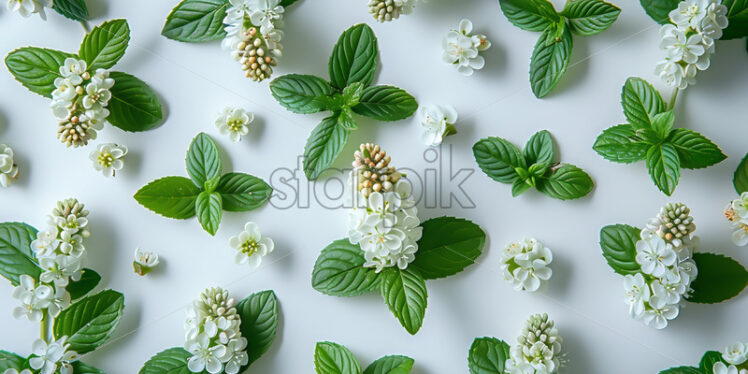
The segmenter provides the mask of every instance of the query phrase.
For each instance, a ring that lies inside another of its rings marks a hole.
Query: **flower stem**
[[[46,312],[45,310],[40,324],[40,335],[41,339],[45,342],[48,342],[49,338],[48,333],[49,332],[48,319]]]
[[[668,107],[669,110],[673,110],[679,93],[679,88],[675,88]]]
[[[80,21],[80,23],[82,26],[85,32],[88,33],[90,32],[90,27],[87,21]]]

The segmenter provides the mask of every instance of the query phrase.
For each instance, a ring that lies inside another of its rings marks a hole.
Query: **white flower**
[[[232,355],[230,359],[226,363],[224,371],[227,374],[237,374],[244,365],[247,365],[248,361],[248,355],[246,351],[247,343],[246,338],[242,337],[237,339],[233,339],[228,342],[227,349]]]
[[[449,106],[430,105],[432,106],[423,106],[419,108],[420,115],[422,119],[421,124],[424,130],[422,137],[422,141],[429,146],[436,146],[442,143],[444,137],[455,133],[454,124],[457,120],[458,116],[454,108]]]
[[[54,82],[56,89],[52,93],[53,101],[50,107],[63,106],[64,104],[68,104],[65,106],[70,106],[72,101],[77,95],[76,88],[77,84],[73,83],[72,78],[56,78]],[[74,76],[80,79],[80,76]]]
[[[261,264],[262,258],[274,250],[274,244],[273,240],[267,237],[263,238],[258,226],[253,222],[247,222],[244,227],[244,230],[236,236],[231,237],[228,245],[236,250],[235,261],[238,264],[249,264],[250,267],[255,268]]]
[[[254,119],[254,115],[252,113],[240,108],[234,108],[226,107],[219,115],[215,122],[215,125],[223,135],[228,134],[232,141],[237,142],[241,140],[241,137],[247,134],[249,129],[249,125]]]
[[[660,277],[665,274],[666,267],[671,266],[676,262],[677,256],[670,246],[666,244],[663,239],[656,235],[652,235],[645,239],[639,240],[636,244],[636,254],[635,259],[637,263],[641,265],[642,271],[646,274],[652,275],[656,277]]]
[[[19,173],[19,167],[15,164],[14,155],[14,151],[6,144],[0,144],[0,186],[7,187],[18,177]]]
[[[80,85],[83,81],[83,76],[87,69],[87,65],[86,61],[82,60],[78,60],[70,57],[65,59],[63,65],[59,69],[60,73],[63,78],[67,78],[74,86]]]
[[[43,315],[42,310],[46,306],[45,302],[51,295],[50,291],[48,296],[43,292],[35,292],[36,290],[35,280],[29,275],[24,274],[19,277],[19,285],[14,288],[12,296],[20,301],[21,305],[13,309],[13,318],[20,319],[25,317],[31,321],[40,321]],[[39,296],[46,297],[41,300],[36,298]]]
[[[3,374],[33,374],[33,372],[32,371],[28,369],[24,369],[20,371],[14,368],[10,368],[3,372]]]
[[[701,25],[702,20],[706,17],[708,8],[711,1],[709,0],[686,0],[680,2],[677,8],[671,11],[669,14],[670,19],[675,25],[683,27],[690,27],[697,30]]]
[[[507,245],[502,253],[501,266],[504,275],[504,279],[513,283],[515,290],[533,292],[538,290],[543,282],[549,280],[552,275],[552,271],[548,266],[552,261],[552,252],[541,243],[532,238],[526,238],[519,242],[514,242]]]
[[[701,28],[704,33],[713,39],[720,39],[723,33],[722,30],[726,28],[729,24],[727,16],[728,10],[726,6],[721,4],[715,0],[711,0],[706,12],[706,14],[702,22]]]
[[[657,296],[652,296],[650,299],[650,304],[651,308],[646,310],[642,315],[642,319],[644,323],[657,329],[664,329],[667,325],[669,320],[676,318],[679,313],[678,305],[668,304],[662,299]]]
[[[748,225],[741,222],[737,222],[733,224],[733,232],[731,236],[732,240],[736,246],[744,246],[748,244]]]
[[[37,238],[31,242],[31,247],[37,257],[45,257],[53,254],[59,244],[57,240],[58,233],[58,229],[56,225],[54,226],[50,226],[48,230],[42,230],[37,233]]]
[[[83,99],[83,106],[87,109],[106,107],[112,96],[110,90],[114,84],[114,80],[110,78],[102,79],[99,75],[92,78],[90,83],[85,88],[86,95]]]
[[[114,177],[117,171],[121,170],[125,164],[122,159],[128,152],[128,147],[112,143],[104,143],[97,146],[97,149],[91,152],[89,156],[90,159],[93,163],[94,169],[101,172],[106,177]]]
[[[651,289],[654,297],[658,297],[666,304],[677,304],[680,302],[682,293],[685,293],[685,286],[679,282],[675,283],[663,283],[659,280],[654,280],[651,285]]]
[[[657,64],[655,71],[655,73],[661,77],[666,84],[680,89],[684,89],[695,83],[695,78],[697,71],[695,65],[688,65],[684,66],[678,63],[668,59],[666,59]]]
[[[630,305],[629,312],[632,318],[638,318],[645,311],[645,305],[644,303],[649,301],[651,294],[649,286],[640,272],[635,275],[626,275],[624,278],[624,284],[626,299],[625,297],[626,303]]]
[[[542,315],[538,314],[530,317],[530,319],[524,324],[520,335],[517,339],[517,344],[510,348],[510,358],[505,362],[507,372],[512,374],[516,373],[523,374],[527,373],[536,374],[546,374],[557,373],[560,366],[560,360],[561,344],[563,340],[560,336],[553,320],[550,320],[546,314]]]
[[[732,365],[728,366],[723,363],[724,362],[718,362],[713,365],[713,366],[712,370],[713,374],[737,374],[739,373],[737,368],[736,367]]]
[[[458,72],[466,76],[472,75],[474,70],[482,69],[485,65],[485,59],[478,53],[490,47],[490,42],[482,35],[471,36],[472,24],[470,20],[464,19],[460,21],[458,29],[449,31],[442,41],[443,52],[442,57],[443,61],[457,66]]]
[[[661,47],[666,51],[669,58],[675,61],[683,61],[689,64],[695,64],[701,56],[705,53],[705,49],[703,45],[701,36],[697,34],[691,35],[687,37],[685,32],[678,29],[671,25],[665,25],[662,30],[668,29],[661,41]]]
[[[46,19],[46,15],[44,9],[45,7],[52,8],[53,4],[53,0],[8,0],[7,6],[8,10],[14,12],[18,12],[22,17],[27,18],[33,14],[39,13],[42,19]]]
[[[187,342],[185,347],[187,351],[193,355],[188,362],[188,369],[192,372],[199,373],[205,370],[212,374],[216,374],[221,372],[223,368],[222,361],[227,352],[226,346],[220,344],[211,346],[210,339],[207,334],[203,333],[198,335],[195,341]]]
[[[725,348],[725,352],[723,354],[723,359],[730,364],[735,365],[740,365],[747,361],[748,361],[748,345],[741,342],[737,342]]]
[[[159,257],[157,253],[149,251],[144,251],[139,248],[135,248],[133,266],[135,272],[139,275],[143,276],[151,272],[159,263]]]
[[[36,340],[32,345],[32,352],[36,357],[29,358],[29,365],[32,369],[39,370],[39,374],[52,374],[58,369],[58,365],[63,367],[71,361],[77,359],[77,353],[68,349],[70,345],[66,343],[67,337],[63,336],[62,338],[48,344],[40,339]]]
[[[265,34],[275,28],[277,23],[280,22],[285,9],[280,4],[280,0],[250,0],[250,19],[253,25],[260,26],[261,33]]]

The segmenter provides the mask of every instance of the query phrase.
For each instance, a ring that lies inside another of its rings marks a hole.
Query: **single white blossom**
[[[543,282],[549,280],[552,275],[552,270],[548,266],[552,261],[553,258],[551,250],[538,241],[532,238],[526,238],[519,242],[514,242],[507,245],[502,253],[501,262],[501,268],[503,272],[504,279],[512,283],[516,291],[525,291],[534,292],[538,290]]]
[[[436,146],[442,143],[444,137],[456,133],[454,125],[458,117],[457,113],[453,107],[447,105],[443,106],[437,105],[423,106],[419,108],[421,120],[421,125],[424,131],[422,137],[423,143],[429,146]]]
[[[736,366],[730,365],[726,365],[722,362],[718,362],[713,365],[712,370],[713,374],[739,374],[739,372]]]
[[[264,34],[276,28],[276,24],[281,21],[284,11],[284,7],[280,5],[280,0],[250,0],[250,19],[253,24],[260,27],[261,33]]]
[[[250,267],[255,268],[261,264],[262,258],[270,253],[274,250],[274,243],[272,239],[265,237],[263,238],[259,229],[258,225],[253,222],[247,222],[244,227],[244,230],[237,235],[230,238],[228,245],[236,250],[235,261],[238,264],[249,264]]]
[[[114,177],[117,171],[121,170],[124,165],[123,157],[128,153],[128,148],[125,146],[112,143],[104,143],[98,145],[97,149],[90,153],[89,158],[93,163],[94,169],[101,172],[106,177]]]
[[[651,292],[649,286],[640,272],[634,275],[626,275],[624,278],[624,284],[626,299],[625,297],[626,303],[630,306],[629,311],[632,318],[639,318],[645,310],[645,302],[649,302],[651,296]]]
[[[204,333],[197,336],[195,340],[187,343],[186,350],[192,354],[188,361],[188,368],[191,372],[198,373],[204,370],[211,374],[216,374],[221,372],[223,368],[222,359],[226,355],[227,349],[225,345],[211,345],[210,339],[208,335]]]
[[[725,348],[723,355],[723,359],[728,363],[734,365],[740,365],[748,361],[748,344],[737,342]]]
[[[85,60],[78,60],[74,58],[69,58],[64,59],[63,65],[59,69],[61,76],[71,82],[73,86],[78,86],[84,81],[83,76],[86,72],[87,68],[87,64]]]
[[[66,343],[67,337],[63,337],[55,341],[47,343],[40,339],[36,340],[32,346],[32,352],[35,357],[30,358],[29,365],[32,369],[39,370],[39,374],[52,374],[59,368],[61,369],[68,366],[70,362],[77,359],[77,353],[69,350],[69,344]]]
[[[247,341],[245,337],[241,337],[239,338],[230,340],[227,345],[227,350],[233,353],[232,357],[226,363],[224,370],[225,374],[237,374],[243,366],[247,365],[249,358],[247,352],[246,353]]]
[[[667,304],[665,300],[655,295],[650,298],[650,306],[652,306],[643,312],[642,319],[646,325],[656,328],[654,329],[664,329],[667,325],[669,320],[671,320],[677,317],[679,313],[678,306],[673,304]]]
[[[12,182],[16,180],[19,174],[19,170],[18,166],[15,162],[13,149],[6,144],[0,144],[0,186],[5,187],[10,186]]]
[[[46,20],[46,16],[44,8],[53,8],[53,0],[8,0],[7,6],[8,10],[14,12],[18,12],[22,17],[27,18],[34,14],[38,13],[42,19]]]
[[[226,107],[219,115],[215,122],[215,126],[220,130],[221,134],[228,135],[232,141],[236,142],[240,141],[243,136],[247,134],[249,130],[249,125],[254,119],[253,113],[240,108],[234,108]]]
[[[85,88],[86,95],[82,101],[84,108],[89,109],[96,108],[98,109],[106,107],[112,96],[110,90],[114,84],[114,80],[110,78],[101,79],[98,75],[92,78],[90,83]]]
[[[650,238],[639,240],[636,244],[636,254],[635,259],[637,263],[641,265],[642,271],[647,274],[657,277],[664,275],[667,267],[673,265],[677,259],[677,256],[670,246],[667,245],[663,239],[653,234]]]
[[[670,32],[665,32],[669,34],[661,40],[661,46],[667,53],[668,58],[674,61],[683,61],[689,64],[695,64],[706,51],[703,45],[701,36],[697,34],[688,36],[685,35],[687,34],[671,25],[667,25],[662,28],[664,29],[670,26],[673,30]]]
[[[677,8],[673,10],[669,13],[670,20],[676,25],[682,27],[690,27],[695,29],[700,27],[702,20],[707,16],[707,9],[711,1],[709,0],[686,0],[680,2]]]
[[[133,268],[136,274],[143,276],[151,272],[159,263],[159,257],[157,253],[150,251],[146,251],[136,248],[134,254]]]
[[[484,35],[469,35],[472,31],[473,26],[471,21],[463,18],[460,22],[457,30],[452,30],[447,33],[442,42],[443,51],[442,58],[446,63],[456,65],[458,72],[466,76],[472,75],[474,70],[481,70],[485,65],[485,59],[478,53],[489,48],[491,44]]]

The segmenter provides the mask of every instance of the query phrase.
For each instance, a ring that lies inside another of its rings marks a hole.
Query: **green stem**
[[[40,324],[40,336],[41,338],[44,342],[48,342],[49,338],[48,333],[49,332],[48,319],[47,315],[46,310],[42,312],[44,313]]]
[[[673,110],[679,93],[679,88],[675,88],[668,107],[669,110]]]
[[[90,27],[87,21],[80,21],[80,23],[82,26],[85,32],[88,33],[90,32]]]

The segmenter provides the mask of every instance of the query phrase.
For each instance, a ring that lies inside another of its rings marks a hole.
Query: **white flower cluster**
[[[201,293],[200,298],[194,302],[189,310],[185,323],[186,335],[185,349],[192,354],[188,362],[188,368],[191,372],[200,373],[206,371],[211,374],[223,373],[230,374],[237,374],[242,367],[248,363],[248,355],[246,351],[247,341],[242,335],[240,329],[241,320],[235,308],[235,300],[228,295],[228,291],[220,288],[210,288]]]
[[[504,279],[512,283],[516,291],[526,291],[533,292],[538,290],[543,282],[549,280],[552,275],[552,269],[548,266],[553,259],[551,250],[538,241],[533,238],[525,238],[519,242],[513,242],[507,245],[502,253],[501,262],[501,268],[503,272]]]
[[[677,317],[684,298],[691,290],[690,285],[698,275],[696,264],[691,258],[693,252],[698,246],[699,240],[693,233],[695,229],[690,211],[685,205],[678,203],[671,203],[662,208],[656,218],[652,219],[641,233],[641,240],[637,241],[635,261],[641,266],[641,272],[634,275],[626,275],[624,279],[625,301],[629,306],[629,312],[631,317],[657,329],[666,328],[668,321]]]
[[[453,125],[457,122],[458,115],[454,108],[447,105],[443,106],[439,105],[432,105],[430,106],[423,106],[419,107],[420,116],[422,117],[421,124],[424,131],[422,137],[423,143],[428,146],[437,146],[442,143],[444,137],[458,133]]]
[[[397,19],[402,15],[407,15],[412,13],[416,6],[417,0],[369,0],[367,5],[369,9],[369,13],[373,16],[373,18],[380,22],[388,22]]]
[[[444,62],[455,65],[459,73],[468,76],[472,75],[474,70],[481,70],[485,65],[485,59],[479,53],[486,50],[491,46],[491,42],[487,40],[486,36],[481,34],[471,35],[473,25],[471,21],[467,19],[462,19],[459,24],[458,30],[452,30],[447,33],[442,42],[443,51],[442,58]]]
[[[47,343],[40,339],[36,340],[32,346],[32,351],[33,357],[29,359],[29,365],[33,370],[38,370],[37,374],[51,374],[55,373],[66,374],[73,374],[74,371],[71,362],[78,360],[78,354],[74,351],[70,350],[70,344],[67,343],[67,337],[65,336],[50,343]],[[3,374],[9,374],[8,370]],[[24,374],[24,370],[19,373]]]
[[[93,163],[94,169],[101,172],[106,177],[114,177],[117,171],[121,170],[124,166],[123,158],[128,152],[128,148],[125,146],[112,143],[105,143],[98,145],[97,149],[90,153],[89,158]]]
[[[377,145],[369,143],[360,145],[360,150],[355,153],[354,169],[351,173],[350,184],[348,232],[349,241],[353,244],[359,244],[364,253],[366,267],[374,267],[378,273],[386,267],[395,267],[405,269],[414,260],[418,248],[417,241],[421,238],[422,232],[414,201],[411,196],[411,184],[389,164],[391,158]]]
[[[215,126],[217,127],[221,134],[228,135],[232,141],[236,142],[240,141],[242,137],[248,133],[249,129],[249,125],[254,119],[254,114],[241,108],[236,108],[226,107],[219,115],[215,122]]]
[[[22,17],[27,18],[34,14],[39,14],[42,19],[46,19],[46,16],[44,8],[52,8],[54,4],[53,5],[53,0],[8,0],[7,6],[8,10],[14,12],[18,12]]]
[[[62,77],[56,79],[54,83],[56,88],[52,93],[53,99],[51,105],[52,110],[55,116],[60,122],[58,130],[58,139],[68,146],[82,146],[87,144],[89,140],[96,138],[97,132],[102,129],[110,113],[106,108],[112,96],[110,90],[116,82],[109,75],[109,71],[104,69],[97,69],[93,75],[87,71],[87,65],[85,61],[67,57],[59,70]]]
[[[253,222],[247,222],[244,227],[244,230],[236,236],[231,237],[229,241],[229,245],[236,250],[235,258],[235,262],[240,265],[247,264],[252,268],[256,268],[260,265],[263,258],[274,250],[274,244],[273,240],[267,237],[263,237],[257,224]]]
[[[7,187],[18,177],[19,173],[19,169],[14,160],[14,151],[6,144],[0,144],[0,186]]]
[[[721,0],[686,0],[679,3],[678,7],[669,13],[671,24],[664,25],[660,30],[661,38],[660,47],[666,51],[667,57],[656,66],[656,73],[669,85],[677,88],[684,89],[695,83],[695,76],[699,70],[706,70],[710,65],[710,56],[715,50],[715,41],[722,37],[723,31],[728,25],[727,12],[728,8],[720,4]]]
[[[748,374],[748,344],[740,342],[737,342],[727,347],[722,354],[722,358],[727,364],[722,362],[718,362],[713,365],[713,374]]]
[[[277,65],[277,58],[282,55],[282,47],[281,40],[284,34],[280,29],[283,25],[282,17],[284,12],[284,7],[280,5],[280,0],[229,0],[231,5],[227,11],[227,15],[223,21],[227,35],[222,42],[223,48],[230,51],[233,58],[240,62],[245,73],[246,77],[258,82],[270,77],[273,71],[272,67]]]
[[[517,344],[510,348],[510,357],[505,364],[507,374],[553,374],[558,372],[562,362],[561,351],[561,345],[563,340],[560,336],[553,320],[549,319],[547,314],[537,314],[531,316],[525,323],[517,340]]]
[[[725,215],[728,220],[733,223],[734,230],[732,236],[733,243],[738,246],[745,246],[748,242],[748,192],[743,192],[738,199],[732,201],[725,210]]]

